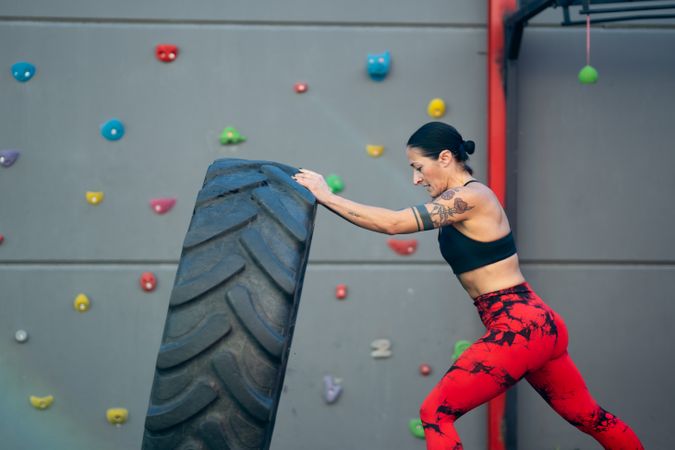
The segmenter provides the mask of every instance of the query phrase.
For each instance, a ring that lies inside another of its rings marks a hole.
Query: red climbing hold
[[[167,63],[172,62],[177,58],[178,54],[178,48],[176,45],[168,44],[158,44],[156,47],[156,55],[157,59],[163,62]]]
[[[410,240],[399,240],[391,238],[393,239],[388,239],[387,243],[392,250],[401,255],[407,256],[412,254],[416,251],[417,247],[417,240],[414,239]]]
[[[300,94],[303,93],[307,92],[308,88],[308,87],[307,83],[299,82],[295,84],[294,87],[295,92]]]
[[[347,286],[344,284],[337,284],[335,294],[336,298],[341,300],[346,298],[347,296]]]
[[[1,246],[4,241],[4,235],[0,234],[0,244]]]
[[[142,289],[147,292],[151,292],[156,288],[157,282],[156,276],[151,272],[142,272],[140,279],[140,284]]]
[[[425,363],[424,363],[419,366],[419,370],[422,376],[428,376],[431,372],[432,371],[431,366]]]

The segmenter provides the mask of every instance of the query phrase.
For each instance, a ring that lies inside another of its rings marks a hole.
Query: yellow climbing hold
[[[429,116],[436,118],[440,118],[445,114],[446,110],[445,102],[439,98],[434,98],[429,102],[427,110]]]
[[[85,312],[89,310],[90,306],[90,301],[88,297],[84,294],[80,293],[75,299],[73,306],[78,312]]]
[[[106,413],[106,417],[108,422],[115,425],[120,425],[126,422],[128,418],[128,410],[124,408],[109,408]]]
[[[380,145],[367,145],[366,149],[369,156],[376,158],[377,157],[381,156],[384,150],[384,146]]]
[[[87,202],[93,205],[96,205],[102,202],[104,197],[104,193],[99,191],[100,192],[95,192],[90,191],[86,192],[86,198]]]
[[[48,395],[50,396],[42,397],[30,396],[30,401],[31,405],[37,409],[43,410],[48,408],[53,403],[54,399],[53,395]]]

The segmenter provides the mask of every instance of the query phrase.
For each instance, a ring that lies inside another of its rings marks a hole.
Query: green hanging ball
[[[583,84],[593,84],[597,82],[598,78],[598,73],[596,69],[589,65],[585,65],[580,71],[578,75],[579,81]]]
[[[333,174],[326,176],[325,180],[331,190],[335,194],[340,192],[345,188],[344,183],[340,176]]]

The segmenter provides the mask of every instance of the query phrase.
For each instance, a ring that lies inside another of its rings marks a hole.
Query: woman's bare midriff
[[[474,299],[481,295],[507,288],[523,283],[525,280],[520,270],[519,265],[518,255],[515,254],[505,259],[459,275],[459,281],[470,296]]]

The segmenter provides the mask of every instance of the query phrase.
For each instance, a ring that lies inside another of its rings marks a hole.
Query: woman
[[[606,449],[636,450],[644,448],[634,432],[617,417],[602,409],[590,395],[581,376],[567,352],[568,337],[564,320],[533,292],[520,271],[518,257],[507,217],[493,192],[474,178],[466,161],[476,145],[471,141],[464,141],[455,128],[440,122],[431,122],[423,126],[410,137],[406,150],[409,163],[413,170],[413,185],[423,185],[433,200],[428,203],[397,211],[360,204],[333,194],[320,174],[302,168],[295,176],[296,181],[311,191],[320,203],[354,224],[373,231],[390,234],[408,233],[439,228],[438,239],[441,253],[473,300],[487,332],[459,357],[423,402],[420,411],[428,450],[463,449],[453,423],[465,413],[497,396],[524,377],[565,420],[597,440]]]

